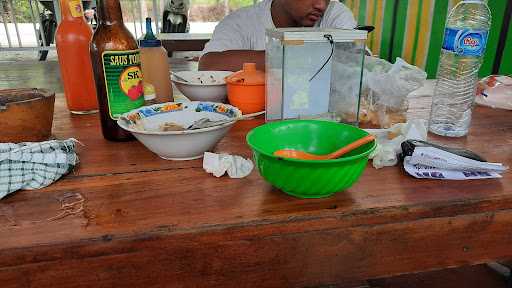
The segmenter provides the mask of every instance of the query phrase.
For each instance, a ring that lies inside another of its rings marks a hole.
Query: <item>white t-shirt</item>
[[[226,16],[216,27],[211,39],[206,45],[202,53],[203,55],[209,52],[220,52],[228,50],[265,50],[265,31],[269,28],[275,28],[271,15],[271,8],[272,0],[264,0],[255,5],[239,9]],[[357,24],[351,12],[348,8],[338,1],[331,1],[325,11],[323,17],[313,26],[321,28],[338,28],[351,29],[355,28]]]

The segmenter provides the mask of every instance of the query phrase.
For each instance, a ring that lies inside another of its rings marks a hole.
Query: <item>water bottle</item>
[[[443,44],[437,76],[437,82],[434,92],[429,122],[429,130],[435,134],[452,137],[460,137],[467,134],[470,125],[472,108],[474,101],[479,69],[482,63],[491,23],[491,16],[486,0],[464,0],[454,7],[450,13],[446,24]]]

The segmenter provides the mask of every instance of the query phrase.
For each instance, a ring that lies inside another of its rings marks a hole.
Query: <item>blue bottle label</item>
[[[442,48],[446,51],[454,53],[458,55],[465,56],[474,56],[479,57],[483,55],[486,47],[488,35],[488,31],[484,30],[478,30],[462,29],[450,28],[446,27],[445,31],[443,47]]]

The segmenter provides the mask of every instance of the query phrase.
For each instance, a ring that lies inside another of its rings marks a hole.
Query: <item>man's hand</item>
[[[257,69],[264,71],[265,69],[265,51],[243,50],[228,50],[230,51],[218,52],[211,52],[207,53],[200,58],[199,63],[199,70],[208,71],[238,71],[242,69],[243,63],[256,63]]]

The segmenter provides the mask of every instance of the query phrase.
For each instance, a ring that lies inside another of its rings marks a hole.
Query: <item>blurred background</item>
[[[374,54],[393,63],[397,56],[425,70],[432,79],[436,75],[446,18],[451,8],[462,0],[340,0],[350,8],[359,24],[375,26],[375,31],[370,34],[367,44]],[[0,0],[0,61],[11,61],[33,59],[56,59],[53,37],[54,31],[60,17],[58,0]],[[217,23],[232,11],[258,2],[260,0],[121,0],[124,20],[126,25],[137,39],[146,31],[142,21],[148,16],[154,18],[154,30],[161,32],[165,9],[172,3],[173,7],[182,7],[188,17],[188,28],[187,33],[200,34],[212,33]],[[512,1],[500,0],[487,0],[492,14],[492,24],[484,63],[480,71],[481,78],[492,74],[512,75],[512,28],[511,30]],[[84,9],[94,6],[94,1],[84,0]],[[47,57],[40,55],[48,53]]]

